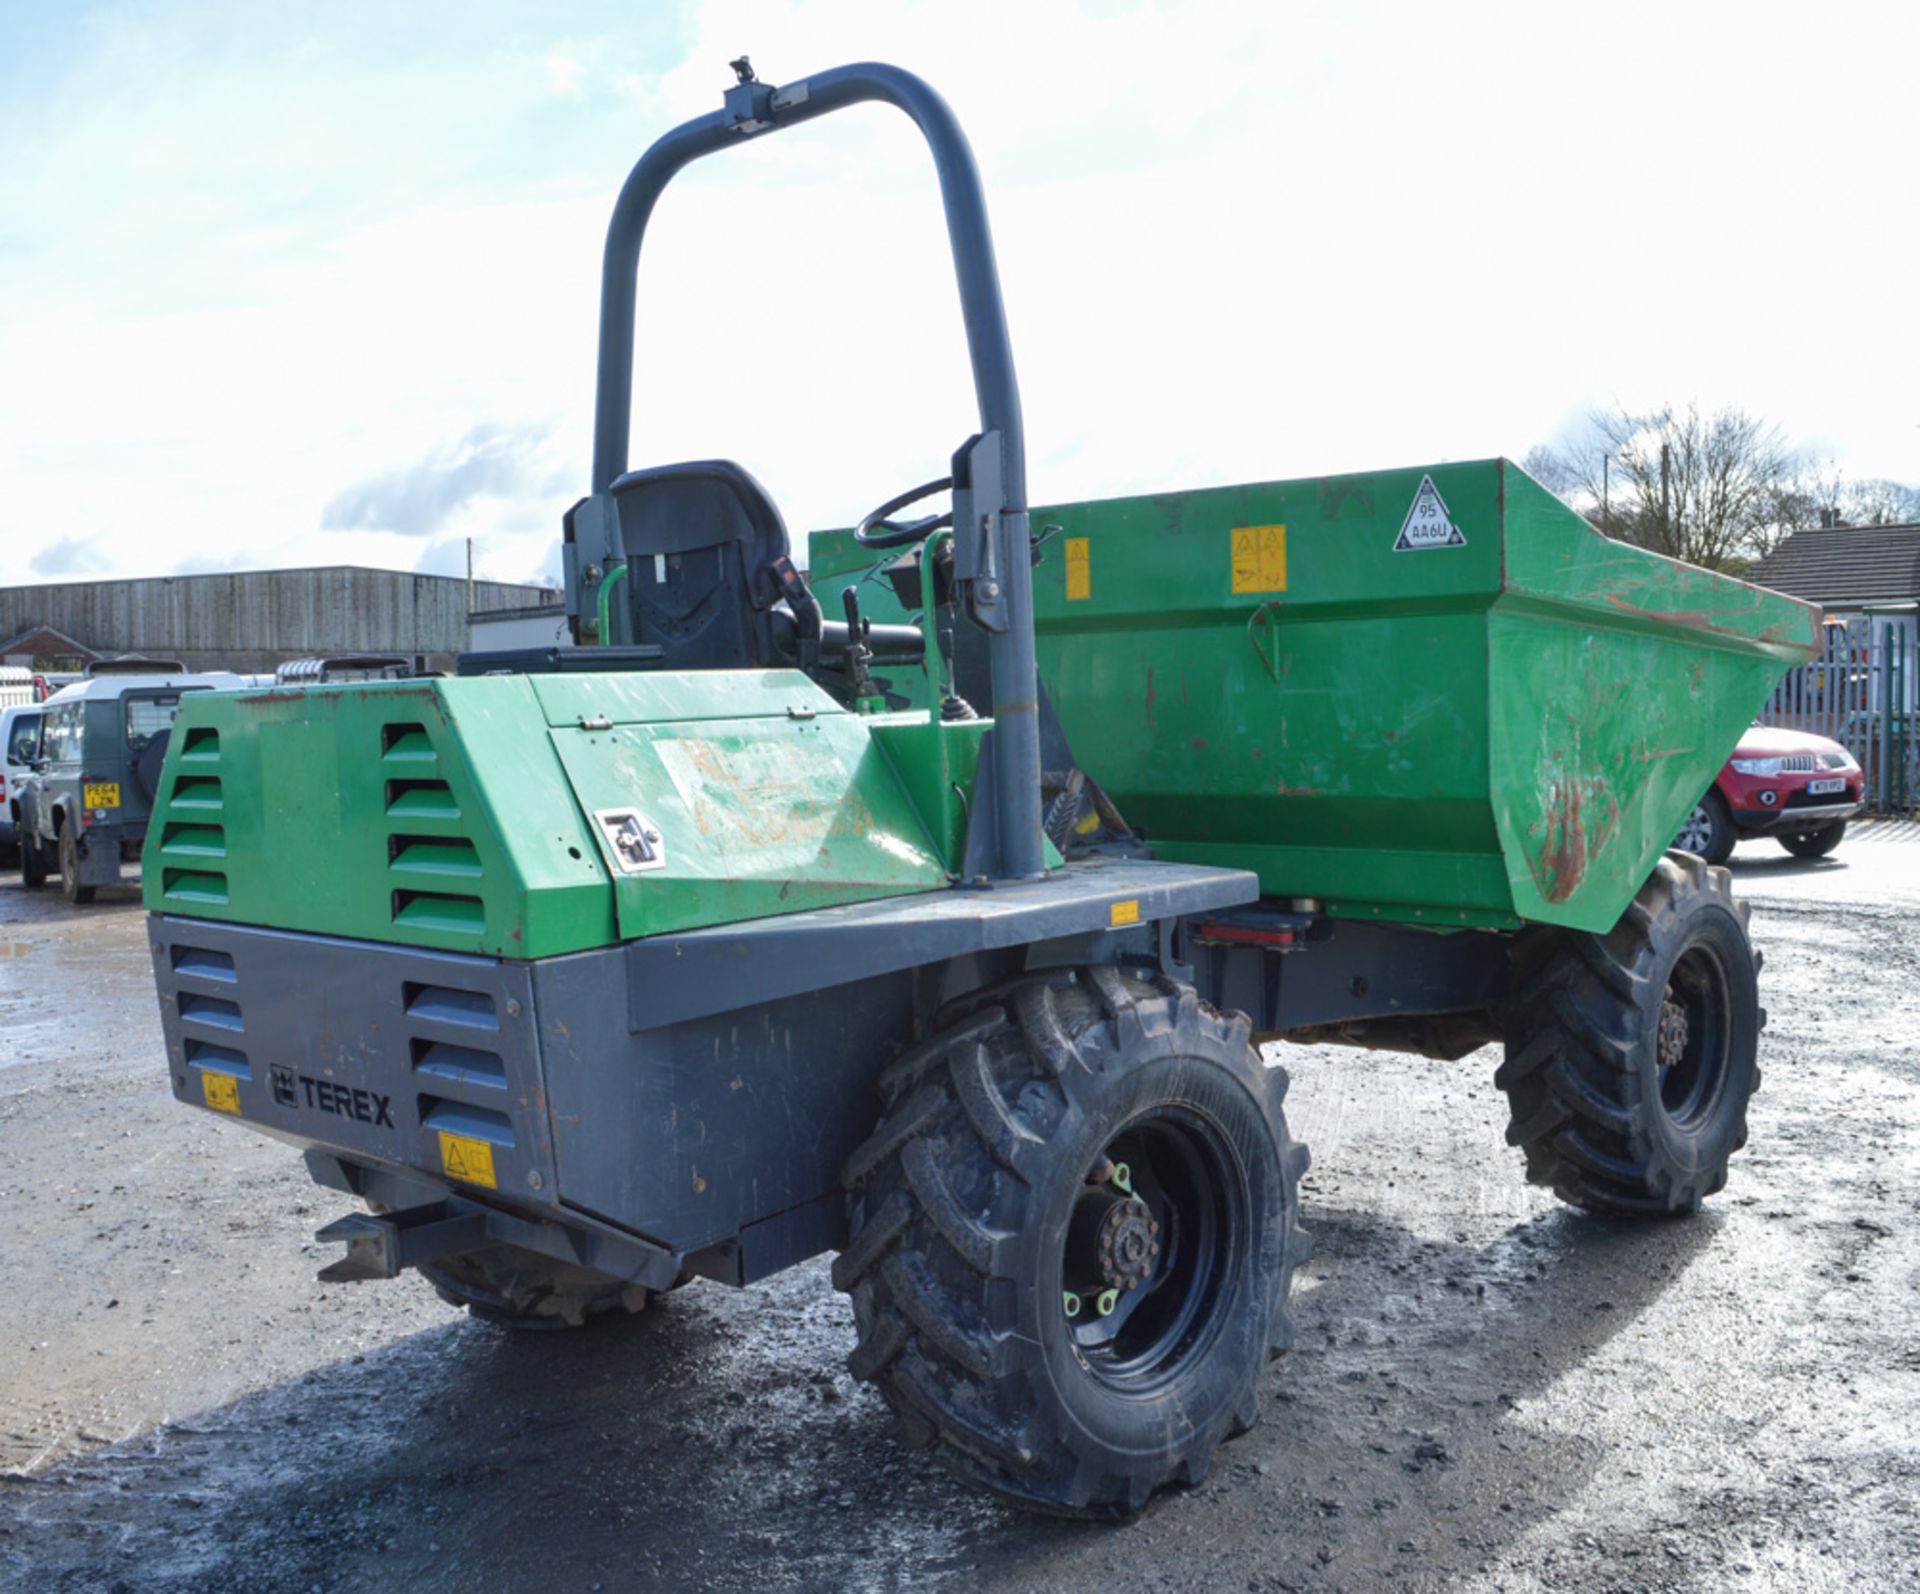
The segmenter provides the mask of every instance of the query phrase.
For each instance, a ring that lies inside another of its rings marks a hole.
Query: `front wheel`
[[[40,889],[46,885],[49,875],[47,859],[43,846],[38,837],[23,830],[20,843],[22,879],[25,887],[31,889]]]
[[[1528,1176],[1576,1206],[1619,1216],[1686,1214],[1725,1185],[1730,1157],[1747,1141],[1747,1104],[1758,1084],[1757,1043],[1764,1016],[1757,1002],[1757,959],[1747,935],[1748,907],[1734,898],[1728,873],[1678,850],[1661,859],[1614,929],[1605,936],[1555,929],[1540,929],[1518,944],[1504,1021],[1506,1059],[1495,1076],[1512,1109],[1507,1139],[1525,1152]]]
[[[583,1327],[589,1322],[632,1316],[648,1307],[654,1292],[592,1270],[504,1243],[420,1264],[419,1271],[446,1303],[466,1309],[473,1317],[515,1331],[544,1332]],[[369,1201],[369,1210],[379,1215],[393,1209],[381,1202]]]
[[[652,1292],[639,1285],[621,1282],[584,1267],[570,1266],[539,1254],[504,1245],[420,1265],[420,1270],[443,1300],[482,1320],[516,1331],[544,1332],[583,1327],[590,1321],[609,1320],[636,1315],[650,1303]]]
[[[1724,865],[1731,856],[1736,841],[1729,807],[1717,789],[1710,789],[1685,819],[1673,843],[1673,848],[1699,856],[1711,865]]]
[[[881,1078],[883,1115],[873,1136],[849,1159],[850,1241],[833,1266],[835,1286],[851,1294],[859,1342],[849,1361],[855,1377],[877,1384],[907,1445],[925,1448],[963,1477],[1032,1510],[1086,1516],[1124,1516],[1140,1509],[1162,1484],[1200,1482],[1218,1444],[1258,1420],[1257,1380],[1271,1346],[1288,1344],[1287,1288],[1309,1245],[1297,1225],[1297,1186],[1307,1155],[1288,1138],[1281,1104],[1287,1077],[1252,1050],[1246,1017],[1215,1012],[1187,986],[1098,967],[1020,980],[957,1005],[931,1040],[909,1052]]]
[[[1799,858],[1814,859],[1828,856],[1838,847],[1847,830],[1847,820],[1837,820],[1822,826],[1803,831],[1781,833],[1777,838],[1786,851]]]

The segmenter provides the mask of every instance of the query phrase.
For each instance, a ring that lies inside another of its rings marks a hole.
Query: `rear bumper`
[[[417,1170],[526,1211],[552,1207],[555,1182],[532,1011],[530,965],[150,914],[150,944],[176,1099],[238,1117],[253,1127],[373,1166]]]

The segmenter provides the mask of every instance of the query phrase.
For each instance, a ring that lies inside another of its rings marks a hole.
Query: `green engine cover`
[[[1335,913],[1440,925],[1509,925],[1524,919],[1602,932],[1611,928],[1784,670],[1816,649],[1819,612],[1808,604],[1606,539],[1512,464],[1495,460],[1064,505],[1032,511],[1049,538],[1035,581],[1040,671],[1075,753],[1162,858],[1255,870],[1268,894],[1323,899]],[[835,532],[813,539],[813,582],[826,603],[873,567],[873,557]],[[886,618],[880,582],[860,586],[869,614]]]
[[[143,860],[145,902],[151,911],[519,958],[556,955],[620,940],[943,887],[949,883],[950,837],[938,844],[877,735],[901,732],[847,712],[798,672],[782,670],[435,679],[194,695],[177,720]]]

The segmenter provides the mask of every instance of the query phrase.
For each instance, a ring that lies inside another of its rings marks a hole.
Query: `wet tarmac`
[[[881,1403],[846,1375],[850,1315],[818,1262],[745,1292],[695,1284],[628,1323],[529,1339],[464,1320],[413,1276],[382,1285],[321,1286],[311,1232],[343,1209],[282,1144],[174,1105],[167,1091],[137,903],[126,890],[83,910],[0,881],[0,1587],[29,1589],[1300,1589],[1888,1589],[1920,1586],[1920,947],[1920,842],[1861,833],[1828,862],[1804,864],[1759,844],[1735,856],[1765,961],[1764,1085],[1728,1189],[1695,1221],[1629,1227],[1586,1220],[1523,1183],[1486,1051],[1455,1065],[1333,1049],[1286,1048],[1294,1130],[1315,1152],[1303,1203],[1319,1249],[1296,1288],[1302,1343],[1268,1367],[1263,1425],[1221,1451],[1210,1479],[1117,1528],[1034,1520],[967,1492],[892,1443]]]

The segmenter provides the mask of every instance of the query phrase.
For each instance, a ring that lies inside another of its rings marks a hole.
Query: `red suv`
[[[1673,845],[1715,864],[1725,863],[1737,841],[1772,835],[1794,856],[1816,859],[1832,852],[1844,836],[1848,821],[1863,807],[1863,776],[1857,760],[1839,743],[1818,735],[1757,725],[1748,729],[1711,787],[1680,828]]]

